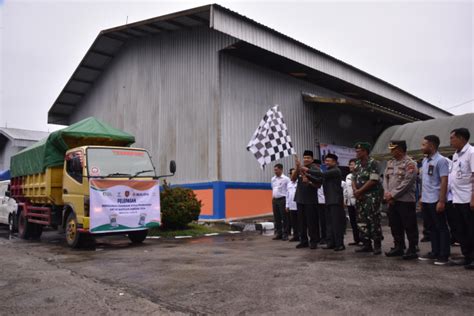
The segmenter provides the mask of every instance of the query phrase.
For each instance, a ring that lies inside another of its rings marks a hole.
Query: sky
[[[217,3],[259,22],[384,80],[420,98],[454,114],[474,113],[474,37],[474,1],[413,1],[393,1],[221,1]],[[0,0],[0,126],[46,131],[57,130],[60,126],[47,124],[47,112],[101,30],[141,20],[212,3],[205,1],[72,1],[65,0],[39,1]]]

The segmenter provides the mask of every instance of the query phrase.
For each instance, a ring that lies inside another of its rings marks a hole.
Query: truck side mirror
[[[170,173],[172,173],[174,175],[176,171],[176,162],[173,160],[171,160],[170,163]]]

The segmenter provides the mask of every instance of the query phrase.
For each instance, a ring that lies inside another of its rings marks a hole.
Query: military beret
[[[371,144],[367,142],[357,142],[354,147],[356,149],[366,149],[364,150],[370,151],[371,149]]]
[[[394,149],[398,147],[405,151],[406,151],[407,147],[406,141],[402,140],[391,140],[388,147],[390,150]]]
[[[334,154],[330,153],[329,153],[324,157],[326,158],[335,159],[333,160],[338,161],[338,156]]]

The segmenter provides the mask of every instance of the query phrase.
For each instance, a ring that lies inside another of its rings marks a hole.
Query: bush
[[[202,204],[201,201],[197,200],[196,196],[191,189],[176,187],[172,188],[169,184],[165,182],[160,196],[161,200],[161,212],[162,228],[167,230],[174,229],[184,229],[193,221],[198,220],[200,213]]]

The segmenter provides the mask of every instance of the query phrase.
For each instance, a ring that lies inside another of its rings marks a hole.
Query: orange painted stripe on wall
[[[193,191],[196,195],[197,199],[201,201],[202,203],[201,211],[200,215],[213,215],[213,190],[211,189],[208,189],[204,190],[193,190]]]
[[[251,216],[266,214],[272,212],[272,190],[257,190],[235,189],[226,189],[226,218],[231,218]]]

